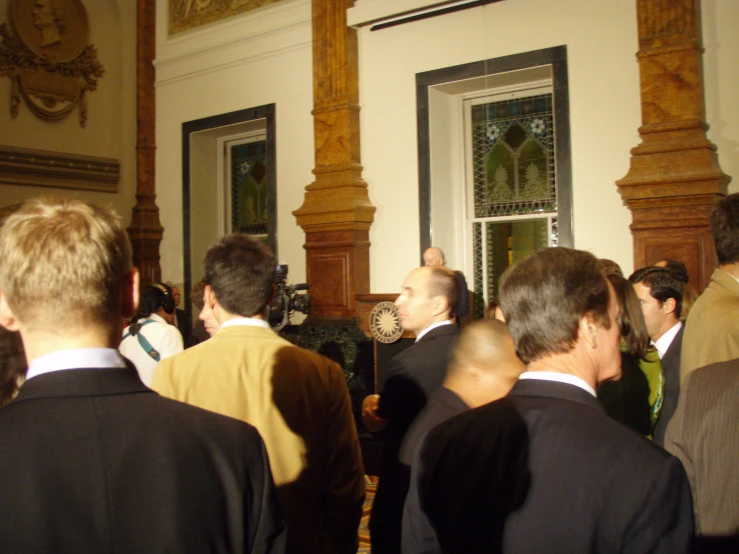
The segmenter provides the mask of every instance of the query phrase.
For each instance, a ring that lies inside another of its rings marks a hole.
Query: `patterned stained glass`
[[[487,304],[483,291],[483,271],[482,230],[482,223],[473,223],[473,239],[474,261],[474,277],[475,311],[474,315],[475,319],[484,318]]]
[[[481,218],[521,214],[557,212],[556,193],[552,93],[471,106],[472,157],[474,181],[474,218]]]
[[[269,222],[267,180],[266,149],[266,140],[230,146],[231,154],[231,184],[232,206],[231,215],[233,232],[240,232],[267,237]]]

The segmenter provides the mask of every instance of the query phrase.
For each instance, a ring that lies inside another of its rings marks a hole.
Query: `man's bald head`
[[[456,344],[452,354],[451,370],[473,367],[493,372],[502,372],[516,378],[523,371],[525,366],[517,357],[512,337],[506,324],[500,321],[494,320],[478,320],[471,323],[464,328]]]
[[[423,255],[424,265],[426,266],[445,265],[445,257],[443,251],[438,247],[430,247],[425,251]]]

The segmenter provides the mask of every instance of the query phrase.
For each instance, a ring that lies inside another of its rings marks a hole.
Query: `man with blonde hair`
[[[7,219],[0,232],[0,325],[21,333],[30,367],[17,399],[1,410],[0,442],[8,455],[0,456],[0,488],[6,509],[0,511],[0,548],[5,553],[46,552],[66,553],[89,552],[284,552],[284,526],[275,495],[264,445],[254,427],[160,397],[143,385],[134,367],[126,363],[116,349],[121,339],[122,317],[132,316],[138,301],[139,279],[137,270],[131,267],[131,245],[118,217],[113,211],[70,199],[39,199],[29,202]]]

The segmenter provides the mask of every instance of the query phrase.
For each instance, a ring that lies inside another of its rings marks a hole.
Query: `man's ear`
[[[591,314],[585,314],[580,320],[578,328],[579,337],[591,348],[597,348],[597,330]]]
[[[450,308],[449,303],[446,297],[439,295],[434,298],[433,311],[434,315],[440,315],[446,312],[450,313]]]
[[[674,312],[676,308],[676,300],[673,298],[669,298],[664,301],[663,302],[662,307],[665,314],[675,313]]]
[[[137,268],[132,268],[124,279],[123,287],[121,292],[122,296],[121,301],[121,314],[124,318],[129,319],[134,315],[138,307],[140,296],[140,291],[139,287],[140,283],[140,276]]]
[[[0,290],[0,326],[1,326],[10,331],[19,331],[19,326],[18,321],[7,303],[6,298]]]

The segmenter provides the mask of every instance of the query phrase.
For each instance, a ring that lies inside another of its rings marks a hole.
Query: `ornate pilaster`
[[[140,270],[142,286],[161,279],[159,248],[163,235],[163,229],[160,223],[155,190],[155,70],[153,64],[156,40],[155,29],[156,3],[149,0],[137,0],[137,191],[136,196],[137,202],[132,211],[131,224],[127,230],[133,247],[133,264]]]
[[[347,27],[346,11],[355,0],[312,0],[314,95],[315,181],[306,187],[303,205],[293,213],[306,235],[307,276],[313,301],[311,318],[353,318],[355,314],[355,294],[369,292],[369,231],[375,211],[369,200],[366,182],[361,178],[359,126],[357,40],[356,31]]]
[[[711,206],[720,195],[724,195],[730,178],[720,170],[715,147],[706,137],[702,59],[702,45],[699,0],[637,0],[639,43],[638,57],[642,108],[641,144],[633,148],[629,173],[617,183],[621,196],[632,213],[632,231],[634,243],[634,261],[636,269],[665,257],[679,258],[685,262],[697,289],[702,290],[706,285],[716,261],[708,221]]]

